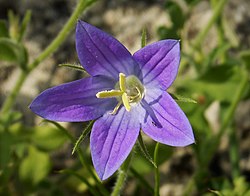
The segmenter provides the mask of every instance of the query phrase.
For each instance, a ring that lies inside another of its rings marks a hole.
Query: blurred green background
[[[169,90],[188,117],[192,125],[197,142],[191,146],[183,148],[168,147],[160,144],[159,149],[160,195],[238,195],[250,195],[250,87],[249,83],[250,61],[250,5],[249,0],[150,0],[143,1],[121,0],[100,0],[95,2],[82,13],[80,18],[110,33],[124,44],[132,53],[139,49],[141,44],[141,32],[144,27],[147,31],[147,44],[158,40],[172,38],[181,40],[182,55],[179,73],[174,84]],[[77,0],[50,0],[38,1],[26,0],[14,1],[0,0],[0,105],[2,109],[0,115],[0,195],[104,195],[111,191],[114,185],[116,174],[108,180],[101,183],[96,178],[91,161],[88,136],[84,139],[75,155],[71,153],[75,142],[85,128],[88,123],[65,123],[61,124],[45,121],[32,113],[28,108],[31,101],[41,92],[47,88],[66,82],[85,77],[84,73],[57,65],[66,63],[79,64],[75,49],[74,36],[74,29],[56,51],[43,61],[31,72],[27,71],[27,65],[35,60],[45,49],[57,35],[68,19],[76,6]],[[135,153],[122,195],[152,195],[154,184],[154,167],[143,154],[137,144],[134,149]],[[148,152],[153,157],[155,142],[143,135]],[[23,79],[23,83],[19,90],[15,90],[20,73],[27,73]],[[10,109],[5,109],[6,100],[13,95],[13,104]]]

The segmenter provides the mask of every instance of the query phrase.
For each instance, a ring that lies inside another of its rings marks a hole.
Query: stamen
[[[109,98],[122,96],[123,92],[122,92],[119,90],[112,90],[108,91],[101,91],[96,94],[96,97],[99,98]]]
[[[128,112],[129,112],[131,108],[128,97],[126,93],[123,93],[122,96],[122,101],[125,108]]]
[[[117,112],[122,103],[122,101],[118,102],[118,103],[112,112],[110,112],[111,115],[115,115]]]
[[[119,109],[122,104],[123,104],[125,108],[128,113],[131,109],[131,103],[135,103],[140,101],[143,97],[144,88],[140,81],[136,76],[132,75],[131,75],[126,78],[126,75],[122,73],[119,73],[119,84],[117,83],[116,87],[115,85],[115,90],[110,90],[98,92],[96,95],[97,98],[109,98],[116,97],[118,101],[118,103],[110,114],[115,115]]]
[[[126,80],[125,76],[126,78],[125,74],[121,73],[119,75],[119,81],[120,89],[122,92],[126,92]]]

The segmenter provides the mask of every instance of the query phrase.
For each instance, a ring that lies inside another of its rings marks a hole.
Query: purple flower
[[[93,126],[90,138],[90,144],[93,164],[100,178],[104,180],[111,176],[121,165],[129,154],[137,139],[140,130],[156,141],[172,146],[185,146],[194,143],[194,138],[191,126],[187,118],[183,112],[172,98],[166,91],[171,85],[175,79],[178,71],[180,56],[180,45],[178,40],[163,40],[149,45],[139,50],[133,55],[118,41],[111,36],[91,25],[82,21],[79,21],[76,28],[76,48],[80,62],[91,76],[85,78],[51,88],[41,93],[32,103],[30,107],[33,112],[46,119],[57,121],[76,122],[97,119]]]

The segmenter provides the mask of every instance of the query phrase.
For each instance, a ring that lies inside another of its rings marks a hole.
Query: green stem
[[[10,111],[13,106],[14,103],[18,94],[19,94],[21,88],[29,73],[35,68],[45,59],[58,49],[58,48],[63,42],[64,41],[71,30],[75,25],[76,22],[81,13],[94,1],[90,0],[79,0],[79,2],[76,7],[74,11],[68,21],[56,37],[44,51],[29,65],[28,66],[28,71],[22,71],[17,81],[15,86],[12,90],[10,94],[6,99],[2,106],[1,113],[3,114]]]
[[[154,163],[155,163],[157,167],[154,168],[155,176],[155,181],[154,192],[154,196],[159,196],[159,183],[160,179],[159,176],[158,161],[158,155],[159,147],[159,143],[157,142],[155,146],[154,155]]]
[[[131,153],[120,168],[118,174],[117,180],[115,186],[111,195],[112,196],[116,196],[120,195],[120,192],[123,187],[125,180],[127,176],[128,171],[133,152],[131,152]]]

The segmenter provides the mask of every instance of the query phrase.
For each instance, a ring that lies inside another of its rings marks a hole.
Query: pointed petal
[[[105,112],[114,108],[117,102],[116,98],[104,99],[99,99],[96,97],[96,93],[103,90],[109,90],[114,88],[115,82],[109,78],[105,77],[98,76],[96,77],[90,77],[79,80],[72,82],[63,84],[49,89],[43,92],[31,103],[30,108],[33,112],[42,117],[46,119],[55,121],[72,122],[86,121],[98,118],[105,113]]]
[[[180,45],[178,40],[174,40],[168,39],[170,40],[163,40],[149,45],[141,49],[135,53],[133,57],[137,60],[142,67],[143,82],[145,85],[149,85],[152,83],[155,85],[159,85],[164,91],[172,84],[175,79],[177,75],[179,66],[180,58]]]
[[[129,75],[133,74],[136,68],[139,69],[139,67],[129,52],[120,42],[110,35],[93,26],[89,24],[79,20],[76,29],[76,48],[80,61],[82,65],[87,71],[91,76],[99,75],[103,75],[110,76],[118,80],[119,73],[124,73],[125,75]]]
[[[142,104],[145,109],[147,110],[148,116],[144,119],[144,123],[142,125],[142,130],[153,139],[159,142],[172,146],[185,146],[194,143],[194,138],[192,128],[187,118],[184,113],[177,104],[168,93],[163,91],[161,95],[158,93],[152,92],[148,92]],[[156,101],[149,101],[154,100]]]
[[[136,114],[138,112],[135,107],[131,108],[131,112],[127,112],[123,106],[116,115],[106,114],[102,117],[96,121],[92,129],[90,140],[90,144],[93,164],[99,176],[103,181],[109,177],[118,169],[129,154],[138,137],[140,126],[139,122],[137,121]]]

